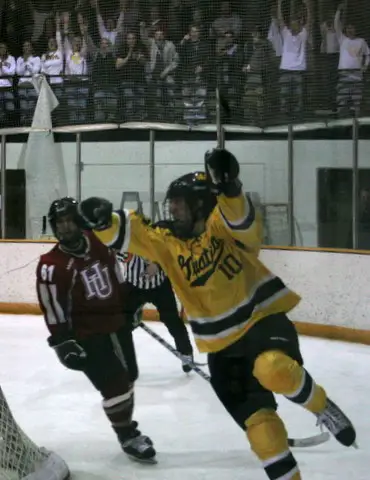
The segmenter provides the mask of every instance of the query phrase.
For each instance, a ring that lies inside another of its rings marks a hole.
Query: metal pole
[[[1,138],[1,198],[1,202],[0,206],[1,210],[1,238],[4,239],[6,238],[6,135],[2,135]]]
[[[224,131],[222,123],[222,110],[221,105],[220,92],[218,87],[216,87],[216,117],[217,139],[217,147],[220,148],[224,148]]]
[[[79,203],[81,200],[82,193],[81,184],[81,180],[83,168],[83,164],[81,158],[81,133],[77,133],[76,136],[76,199]]]
[[[359,126],[357,118],[353,118],[352,135],[352,156],[353,154],[352,163],[352,228],[352,249],[358,249],[358,233],[359,193],[359,181],[358,158],[359,132]]]
[[[288,179],[287,177],[288,185],[288,214],[289,236],[289,246],[295,246],[295,233],[294,210],[294,132],[293,125],[289,123],[288,128]]]
[[[155,220],[155,130],[150,130],[150,146],[149,169],[149,190],[150,212],[150,217],[153,223]]]

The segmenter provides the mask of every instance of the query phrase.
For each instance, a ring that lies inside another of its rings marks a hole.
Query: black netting
[[[369,79],[365,70],[369,58],[367,42],[370,37],[369,6],[364,0],[340,4],[335,0],[288,1],[252,0],[233,2],[202,0],[61,0],[57,2],[50,0],[5,0],[1,5],[1,39],[0,126],[29,126],[38,96],[30,80],[32,74],[45,73],[60,103],[53,117],[54,126],[112,122],[161,122],[194,125],[216,122],[216,87],[220,91],[222,122],[232,124],[258,126],[333,119],[366,114],[369,109]]]

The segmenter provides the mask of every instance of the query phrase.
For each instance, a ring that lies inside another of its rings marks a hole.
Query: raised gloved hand
[[[97,230],[103,230],[107,228],[111,225],[112,217],[113,207],[112,203],[108,200],[103,198],[95,197],[91,197],[87,199],[80,202],[79,207],[79,213],[84,221],[88,227]]]
[[[240,170],[238,161],[232,153],[224,149],[219,149],[217,148],[207,152],[205,155],[205,168],[211,182],[214,190],[219,194],[223,193],[224,194],[231,197],[239,195],[241,190],[241,183],[239,179],[239,172]]]

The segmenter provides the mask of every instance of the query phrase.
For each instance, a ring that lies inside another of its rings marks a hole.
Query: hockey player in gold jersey
[[[166,199],[173,221],[169,229],[154,228],[146,218],[131,211],[112,211],[111,202],[93,196],[80,203],[80,213],[101,241],[113,248],[134,253],[159,264],[167,274],[184,309],[200,352],[207,352],[212,385],[217,395],[231,416],[245,430],[252,449],[260,460],[268,478],[272,480],[298,480],[302,478],[296,461],[289,449],[286,428],[278,415],[274,394],[280,394],[313,413],[320,424],[324,424],[342,445],[351,446],[355,444],[356,434],[351,422],[304,368],[296,330],[286,314],[300,302],[300,297],[290,289],[258,259],[261,245],[261,223],[251,201],[242,192],[242,185],[239,179],[239,165],[235,157],[226,150],[216,149],[206,154],[206,171],[187,174],[172,182],[168,190]]]

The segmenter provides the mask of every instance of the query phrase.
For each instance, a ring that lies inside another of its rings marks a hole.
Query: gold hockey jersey
[[[177,238],[168,230],[151,226],[145,218],[132,211],[118,212],[113,213],[112,224],[107,230],[94,232],[104,244],[123,252],[131,252],[159,264],[169,278],[176,294],[182,305],[193,332],[194,338],[200,352],[214,352],[222,350],[242,337],[256,322],[269,315],[281,312],[288,312],[299,303],[301,297],[286,287],[282,280],[270,272],[258,258],[261,245],[261,223],[250,200],[242,194],[232,199],[220,194],[218,204],[208,219],[205,232],[200,237],[184,241]]]

